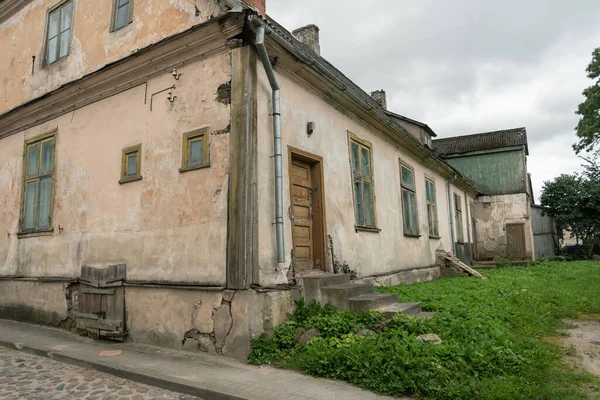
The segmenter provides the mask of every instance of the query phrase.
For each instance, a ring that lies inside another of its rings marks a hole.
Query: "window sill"
[[[210,162],[207,163],[194,165],[193,166],[189,166],[183,167],[179,169],[179,172],[182,173],[195,170],[202,169],[210,167]]]
[[[355,227],[355,231],[358,232],[360,231],[367,232],[379,233],[382,230],[375,227],[356,226]]]
[[[20,239],[35,237],[46,236],[52,236],[55,229],[51,228],[44,228],[46,229],[41,229],[33,231],[18,232],[16,236]]]
[[[119,179],[119,184],[123,184],[136,181],[142,180],[142,176],[140,175],[134,175],[136,176],[131,176],[125,177],[120,180]]]
[[[441,239],[441,236],[437,236],[431,235],[428,237],[431,239],[437,240]]]
[[[405,238],[406,237],[415,238],[420,238],[421,236],[422,235],[416,234],[404,233]]]

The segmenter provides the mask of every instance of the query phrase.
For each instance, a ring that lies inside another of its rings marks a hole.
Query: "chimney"
[[[320,50],[319,35],[319,27],[313,24],[311,24],[294,30],[292,33],[298,40],[304,44],[315,53],[320,56],[321,52]]]
[[[387,105],[386,92],[383,90],[378,90],[371,93],[371,97],[380,104],[383,108],[387,110]]]
[[[243,0],[244,4],[245,3],[252,8],[256,10],[259,14],[264,15],[266,14],[266,0]]]

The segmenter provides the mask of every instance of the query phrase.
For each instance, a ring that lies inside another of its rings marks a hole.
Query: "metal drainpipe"
[[[266,29],[264,25],[258,18],[252,16],[248,19],[253,23],[254,30],[256,34],[254,45],[262,62],[272,90],[272,97],[273,109],[272,113],[273,121],[274,143],[274,156],[275,182],[275,211],[276,217],[275,221],[276,227],[277,257],[278,264],[285,263],[284,233],[283,198],[282,159],[281,124],[280,103],[280,87],[271,64],[265,45],[264,40]]]
[[[458,179],[457,175],[454,175],[454,178],[448,182],[447,187],[447,192],[449,208],[450,233],[452,249],[454,255],[455,254],[456,256],[456,246],[454,232],[454,220],[452,202],[453,204],[453,198],[451,195],[450,185],[457,179]]]

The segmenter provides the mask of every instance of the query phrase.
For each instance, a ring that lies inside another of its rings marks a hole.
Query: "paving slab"
[[[284,370],[268,367],[257,367],[238,362],[221,356],[193,353],[132,343],[122,343],[100,342],[59,329],[0,319],[0,345],[85,368],[99,371],[164,389],[196,396],[206,400],[217,400],[225,399],[236,400],[245,399],[250,400],[313,399],[356,399],[375,400],[392,399],[356,387],[343,381],[335,381],[307,376],[294,371]],[[123,350],[119,355],[99,357],[100,352],[107,350]]]

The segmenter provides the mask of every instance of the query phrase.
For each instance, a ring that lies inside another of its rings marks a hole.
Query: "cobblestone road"
[[[0,399],[30,399],[35,400],[68,399],[105,400],[143,400],[148,399],[159,400],[202,400],[196,397],[170,392],[98,372],[84,369],[52,360],[5,348],[0,348]]]

